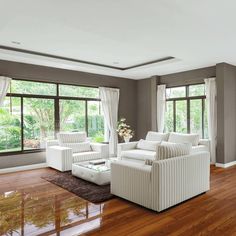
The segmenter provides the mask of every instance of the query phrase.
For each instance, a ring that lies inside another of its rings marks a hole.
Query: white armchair
[[[58,133],[58,140],[51,140],[47,142],[46,154],[46,158],[48,166],[56,169],[62,171],[67,171],[72,169],[72,163],[99,159],[104,158],[109,158],[109,149],[107,144],[95,143],[90,143],[86,136],[86,133],[82,132],[74,132],[72,133]]]
[[[123,160],[111,163],[111,193],[125,199],[146,207],[159,212],[209,190],[210,186],[210,157],[209,152],[201,152],[193,154],[156,161],[153,162],[152,166],[137,163],[133,163]]]

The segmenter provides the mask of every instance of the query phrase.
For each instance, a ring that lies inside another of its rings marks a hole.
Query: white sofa
[[[193,154],[156,161],[153,162],[152,166],[122,160],[112,163],[111,164],[111,193],[120,197],[141,205],[143,206],[159,212],[209,190],[210,176],[210,157],[209,152],[198,152]]]
[[[158,142],[164,141],[167,142],[180,143],[184,143],[188,142],[192,143],[192,149],[191,153],[195,153],[204,151],[208,151],[209,153],[210,148],[209,150],[210,141],[207,139],[199,139],[199,135],[195,134],[182,134],[171,132],[173,133],[161,133],[150,131],[149,131],[146,136],[145,140],[153,142],[155,141]],[[146,159],[150,160],[154,160],[157,159],[157,151],[155,150],[150,150],[138,148],[138,143],[140,142],[130,142],[128,143],[122,143],[118,144],[118,157],[123,160],[137,162],[141,163],[140,162],[144,163]]]
[[[94,160],[104,158],[109,158],[109,148],[107,144],[95,143],[91,143],[87,137],[85,132],[72,132],[70,133],[57,133],[58,140],[53,140],[47,141],[46,154],[46,160],[48,166],[61,171],[67,171],[72,169],[72,163],[84,161]]]

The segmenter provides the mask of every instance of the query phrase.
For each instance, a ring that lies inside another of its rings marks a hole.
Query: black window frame
[[[187,103],[187,133],[189,134],[191,131],[191,127],[190,120],[191,122],[190,111],[190,106],[191,100],[201,100],[202,108],[202,138],[205,138],[205,128],[204,119],[204,115],[206,111],[205,107],[206,101],[206,95],[193,96],[189,96],[189,88],[190,86],[199,85],[204,85],[204,83],[199,83],[195,84],[183,85],[167,87],[165,88],[168,89],[181,87],[185,87],[185,95],[184,97],[166,98],[166,102],[168,102],[172,101],[173,103],[173,132],[176,132],[176,102],[179,101],[186,101]]]
[[[33,98],[46,99],[50,99],[54,100],[54,136],[56,140],[56,135],[60,130],[60,117],[59,110],[60,100],[78,100],[85,101],[85,131],[88,135],[88,101],[99,101],[100,103],[101,99],[99,98],[92,98],[80,97],[60,96],[59,91],[59,86],[61,85],[65,85],[81,87],[86,87],[95,88],[99,88],[95,86],[73,84],[67,83],[61,83],[45,81],[24,79],[12,78],[12,80],[18,80],[22,81],[35,82],[51,84],[55,84],[56,86],[56,95],[43,95],[29,94],[11,93],[11,91],[5,95],[8,97],[16,97],[20,98],[21,108],[20,121],[21,119],[21,150],[17,151],[3,152],[0,153],[0,156],[16,155],[21,154],[34,153],[41,152],[45,151],[45,148],[41,148],[29,150],[24,150],[24,124],[23,120],[24,116],[24,98]]]

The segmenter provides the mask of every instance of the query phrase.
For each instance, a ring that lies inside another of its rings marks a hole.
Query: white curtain
[[[165,114],[166,96],[166,85],[158,85],[157,88],[157,128],[158,132],[164,132],[164,124]]]
[[[7,77],[1,76],[0,77],[0,106],[4,105],[3,104],[4,99],[7,93],[11,80],[12,79]]]
[[[117,153],[117,146],[118,142],[117,131],[118,114],[119,96],[119,89],[101,87],[99,88],[101,101],[103,111],[107,126],[108,126],[109,130],[109,151],[111,156],[115,156]]]
[[[207,112],[208,128],[208,134],[210,141],[211,163],[216,163],[216,152],[217,132],[217,97],[216,82],[215,78],[208,78],[210,79],[205,79],[206,93]]]

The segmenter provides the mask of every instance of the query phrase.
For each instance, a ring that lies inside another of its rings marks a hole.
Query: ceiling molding
[[[0,45],[0,49],[16,52],[22,53],[39,56],[47,57],[56,59],[69,61],[71,62],[75,62],[88,65],[96,66],[105,68],[118,70],[123,71],[129,70],[131,69],[138,68],[144,66],[150,65],[162,62],[175,59],[175,57],[170,56],[161,58],[154,60],[138,64],[133,65],[128,67],[120,67],[104,64],[93,62],[75,59],[73,58],[64,57],[50,54],[39,52],[23,49]]]

